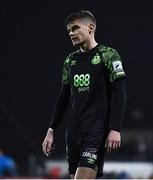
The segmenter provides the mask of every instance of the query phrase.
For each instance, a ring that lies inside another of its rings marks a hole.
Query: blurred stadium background
[[[106,155],[106,162],[104,168],[104,178],[153,178],[153,83],[153,54],[153,7],[149,1],[136,3],[110,1],[101,2],[97,0],[93,1],[76,1],[68,2],[63,5],[58,0],[53,4],[52,0],[36,1],[29,0],[15,1],[2,0],[0,3],[0,21],[1,25],[0,32],[0,120],[0,149],[7,155],[12,158],[10,167],[13,167],[13,173],[9,171],[0,172],[1,177],[52,178],[69,178],[67,174],[67,163],[65,159],[65,118],[62,122],[55,135],[55,140],[56,148],[51,157],[47,158],[42,154],[41,145],[47,131],[55,102],[59,91],[60,86],[61,72],[63,60],[72,49],[71,43],[66,32],[64,25],[64,20],[67,15],[78,9],[86,9],[92,11],[97,20],[97,28],[96,39],[101,42],[109,46],[116,48],[122,56],[124,66],[127,76],[126,86],[127,90],[127,104],[122,133],[122,146],[119,152],[115,152]],[[2,165],[0,158],[0,168]]]

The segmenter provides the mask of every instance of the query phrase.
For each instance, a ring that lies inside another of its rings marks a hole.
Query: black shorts
[[[75,174],[77,167],[86,167],[91,168],[97,171],[97,177],[99,177],[103,175],[103,171],[104,159],[106,149],[105,147],[105,143],[108,133],[108,131],[104,131],[106,132],[99,132],[101,133],[93,132],[75,132],[67,133],[66,137],[67,151],[66,149],[69,168],[69,174]]]

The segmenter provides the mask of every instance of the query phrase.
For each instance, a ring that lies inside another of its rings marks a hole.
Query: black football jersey
[[[67,122],[67,127],[68,131],[96,131],[96,132],[104,130],[109,123],[109,117],[110,97],[111,91],[110,87],[112,82],[120,78],[125,77],[125,73],[123,69],[121,57],[115,49],[99,44],[97,46],[87,52],[82,52],[79,50],[72,53],[67,57],[64,63],[63,69],[62,82],[65,86],[70,86],[70,103],[68,111]]]

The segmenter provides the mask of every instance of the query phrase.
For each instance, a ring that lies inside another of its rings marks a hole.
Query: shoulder
[[[100,44],[99,49],[102,53],[105,60],[106,60],[110,59],[108,60],[113,59],[111,60],[115,59],[113,60],[121,59],[119,54],[116,49],[108,46],[102,45],[101,46]]]
[[[80,50],[77,50],[69,54],[69,58],[72,59],[78,55],[79,53],[80,55]]]
[[[80,53],[80,50],[77,50],[73,52],[69,54],[68,54],[64,61],[64,65],[69,65],[70,63],[74,58],[76,56]]]

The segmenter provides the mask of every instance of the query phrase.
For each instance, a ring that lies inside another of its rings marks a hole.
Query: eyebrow
[[[67,31],[70,32],[70,30],[74,30],[80,27],[79,25],[72,25],[71,28],[67,28]]]

